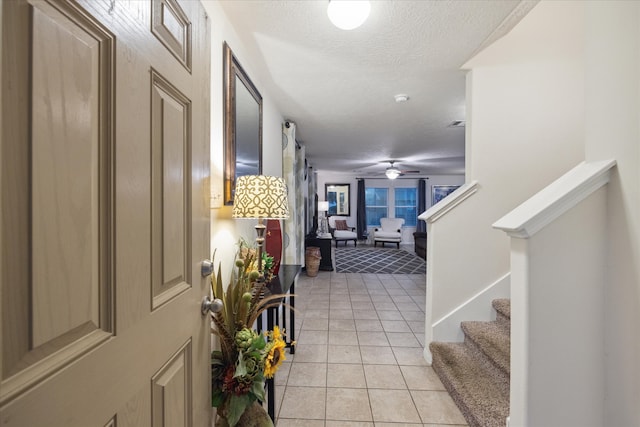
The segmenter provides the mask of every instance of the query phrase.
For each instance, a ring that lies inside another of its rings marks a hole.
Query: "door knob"
[[[217,298],[212,300],[209,296],[205,296],[202,301],[201,306],[201,312],[204,316],[209,312],[216,313],[220,312],[223,308],[223,301]]]
[[[206,259],[202,261],[201,266],[201,273],[202,277],[206,277],[212,274],[213,272],[213,262],[207,259]]]

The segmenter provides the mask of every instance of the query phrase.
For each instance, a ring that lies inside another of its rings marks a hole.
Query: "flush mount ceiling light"
[[[409,96],[405,94],[398,94],[394,96],[396,102],[399,103],[405,102],[409,100]]]
[[[371,6],[369,0],[330,0],[327,10],[328,17],[333,24],[337,27],[344,30],[352,30],[362,25],[369,15]]]

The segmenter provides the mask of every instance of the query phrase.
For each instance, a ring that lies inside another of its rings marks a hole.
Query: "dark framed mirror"
[[[350,216],[350,184],[338,183],[325,183],[325,199],[328,203],[328,210],[326,216]]]
[[[262,97],[240,64],[226,41],[223,46],[224,56],[224,195],[224,205],[233,205],[236,177],[247,175],[262,175]]]

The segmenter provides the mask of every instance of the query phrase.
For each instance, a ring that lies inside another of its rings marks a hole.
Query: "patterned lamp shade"
[[[234,201],[232,213],[232,218],[284,219],[289,218],[287,191],[286,185],[284,179],[279,177],[259,175],[249,175],[238,177],[235,188]]]

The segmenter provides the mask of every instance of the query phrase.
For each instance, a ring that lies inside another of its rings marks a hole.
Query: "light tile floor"
[[[277,427],[413,427],[462,426],[466,422],[436,375],[423,359],[425,294],[426,280],[424,275],[344,274],[320,271],[314,279],[302,272],[296,285],[296,334],[297,344],[295,356],[289,354],[276,376],[276,401]]]

